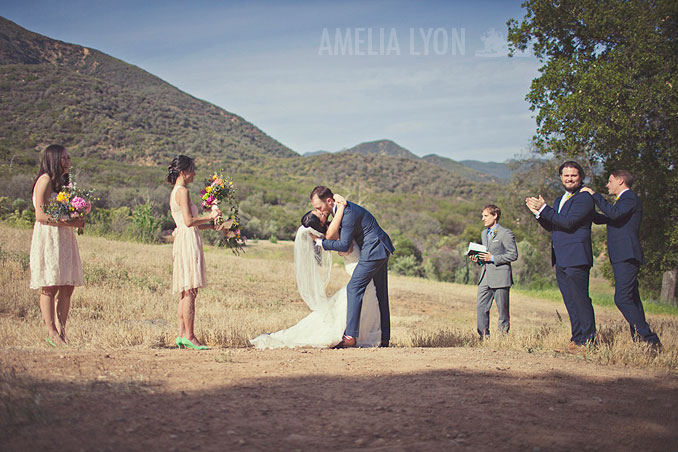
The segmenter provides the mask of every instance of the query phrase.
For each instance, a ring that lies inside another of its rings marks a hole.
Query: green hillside
[[[475,169],[469,165],[465,165],[448,158],[443,157],[433,154],[425,156],[421,158],[405,148],[390,140],[379,140],[377,141],[362,143],[336,154],[357,154],[377,156],[399,157],[404,159],[424,161],[450,172],[454,177],[458,177],[477,182],[496,182],[498,179],[486,171]],[[311,154],[304,154],[307,156]]]
[[[497,179],[486,173],[472,168],[460,162],[433,154],[422,157],[422,159],[432,164],[449,171],[459,177],[476,181],[489,182],[497,182]]]
[[[53,142],[63,143],[77,156],[94,156],[143,164],[163,163],[176,153],[188,153],[201,159],[232,158],[245,160],[267,156],[291,157],[295,153],[240,117],[183,92],[147,72],[95,50],[50,39],[24,29],[10,21],[0,17],[0,143],[0,152],[33,151]]]
[[[506,163],[494,162],[484,162],[473,160],[463,160],[458,163],[473,169],[479,172],[492,176],[501,181],[506,181],[510,179],[513,173],[510,167]]]
[[[479,209],[499,193],[478,173],[455,166],[445,167],[420,158],[390,140],[364,143],[346,152],[300,156],[239,116],[188,95],[147,72],[95,50],[50,39],[30,32],[0,17],[0,137],[0,217],[13,224],[32,226],[30,200],[39,154],[50,143],[63,143],[73,157],[73,174],[80,183],[96,189],[100,198],[88,227],[89,233],[149,241],[162,240],[162,231],[173,228],[167,201],[170,188],[164,181],[167,164],[174,155],[182,152],[196,157],[199,171],[192,189],[195,196],[209,171],[223,169],[237,181],[244,235],[253,239],[292,239],[302,214],[310,209],[308,194],[315,185],[325,184],[371,210],[394,239],[398,250],[391,262],[396,272],[454,281],[465,264],[461,249],[480,233]],[[206,231],[205,239],[212,242],[218,238]]]
[[[419,157],[403,147],[390,140],[379,140],[375,141],[362,143],[340,152],[345,153],[350,153],[368,155],[376,155],[398,157],[410,159],[419,159]]]

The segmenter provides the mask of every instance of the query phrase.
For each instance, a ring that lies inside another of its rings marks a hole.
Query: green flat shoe
[[[47,343],[53,347],[57,347],[57,345],[53,342],[49,336],[44,340],[47,342]]]

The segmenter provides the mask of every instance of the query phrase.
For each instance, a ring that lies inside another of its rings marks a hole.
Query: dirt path
[[[291,350],[259,352],[249,349],[197,351],[133,348],[97,352],[68,349],[53,351],[17,349],[0,349],[0,361],[4,374],[14,368],[16,377],[12,385],[16,394],[39,395],[40,407],[32,412],[25,400],[14,399],[17,409],[12,421],[2,426],[2,450],[351,450],[587,450],[678,450],[678,378],[664,374],[594,364],[577,357],[468,348],[434,349],[399,348],[362,350]]]

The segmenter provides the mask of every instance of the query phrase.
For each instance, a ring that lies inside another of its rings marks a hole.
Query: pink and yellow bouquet
[[[56,197],[51,199],[47,204],[43,205],[43,210],[48,216],[50,221],[56,222],[60,220],[83,218],[87,216],[91,211],[93,201],[98,199],[94,197],[92,190],[84,189],[79,188],[75,182],[72,182],[63,187]],[[78,234],[82,234],[82,230],[78,227]]]
[[[208,211],[218,209],[222,210],[222,216],[215,220],[216,228],[222,232],[223,237],[220,243],[232,249],[236,255],[240,252],[245,239],[241,234],[240,228],[239,207],[235,196],[237,189],[230,177],[226,177],[219,173],[214,173],[206,182],[205,188],[201,190],[201,206],[204,211]]]

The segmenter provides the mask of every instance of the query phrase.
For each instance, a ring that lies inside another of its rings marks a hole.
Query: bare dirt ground
[[[15,378],[14,416],[0,427],[0,450],[118,451],[123,450],[472,450],[585,451],[678,450],[678,380],[674,374],[597,364],[569,355],[469,348],[402,348],[347,350],[286,350],[218,349],[202,352],[166,348],[152,349],[142,347],[93,351],[72,347],[53,350],[8,347],[0,350],[0,363],[8,385]]]

